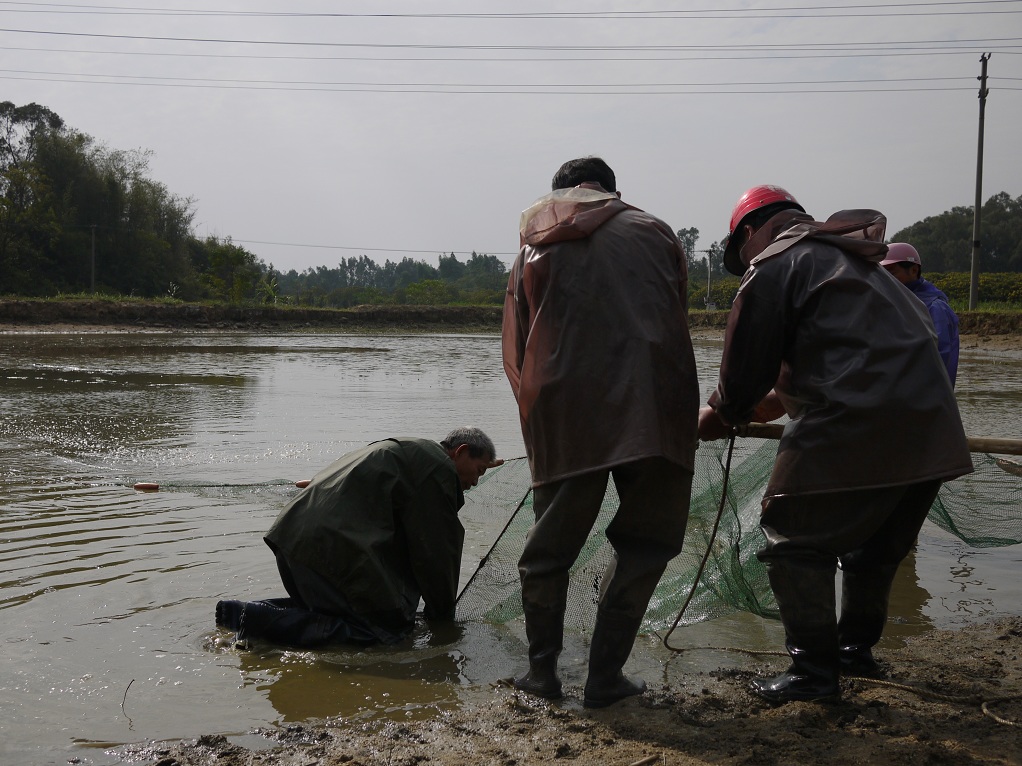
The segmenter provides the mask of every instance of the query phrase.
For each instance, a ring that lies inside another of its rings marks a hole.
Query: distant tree
[[[36,164],[37,146],[40,137],[63,129],[63,120],[50,110],[34,103],[19,107],[7,100],[0,103],[0,292],[43,295],[58,289],[62,278],[54,261],[54,250],[60,235],[60,222],[54,211],[55,197],[51,183]]]
[[[256,289],[262,274],[259,262],[254,255],[243,248],[234,244],[229,237],[224,239],[209,236],[204,243],[209,266],[202,277],[208,286],[214,297],[228,302],[239,303],[255,297]]]
[[[895,233],[889,240],[910,243],[919,251],[923,262],[924,271],[947,272],[967,272],[971,270],[973,226],[973,207],[955,207],[940,215],[928,217]],[[982,205],[981,216],[980,270],[986,272],[1022,271],[1022,196],[1013,199],[1005,192],[999,192]]]
[[[367,256],[363,254],[356,259],[349,259],[349,285],[355,287],[376,287],[377,285],[380,268],[378,264]]]
[[[466,274],[466,265],[459,261],[453,251],[449,256],[444,254],[439,254],[439,264],[438,271],[440,279],[449,282],[455,282]]]
[[[478,294],[479,290],[485,293],[499,291],[502,296],[506,289],[509,275],[505,264],[496,256],[488,254],[480,254],[473,251],[469,260],[465,265],[464,274],[456,283],[460,292],[470,291]]]
[[[7,291],[40,294],[90,289],[94,276],[96,290],[145,296],[166,295],[173,285],[174,294],[190,300],[202,294],[195,263],[203,263],[203,246],[191,235],[192,201],[175,196],[149,176],[149,151],[112,151],[85,134],[67,127],[55,113],[36,104],[16,108],[11,102],[0,102],[0,282]]]
[[[394,289],[406,288],[413,284],[427,280],[435,280],[439,278],[439,269],[423,261],[416,261],[405,256],[400,263],[396,264],[394,279],[395,277]]]
[[[684,229],[679,229],[676,233],[686,255],[688,269],[690,273],[701,268],[701,264],[699,263],[702,259],[698,257],[696,248],[699,238],[699,230],[694,227]]]
[[[47,108],[34,103],[18,107],[10,101],[2,101],[0,105],[0,173],[6,173],[9,168],[21,166],[35,161],[36,140],[44,134],[61,131],[64,127],[64,122],[60,117]],[[4,191],[2,175],[0,177],[0,194]]]
[[[406,302],[412,305],[441,305],[450,303],[453,296],[450,287],[442,280],[424,280],[424,281],[409,285],[405,290]]]
[[[1000,192],[989,199],[982,207],[981,238],[981,267],[983,271],[992,272],[1005,271],[1022,272],[1022,195],[1013,199],[1005,192]]]
[[[262,275],[256,287],[256,294],[263,303],[273,304],[277,304],[280,299],[279,285],[276,277],[271,272]]]
[[[52,258],[61,234],[61,228],[54,212],[50,186],[34,166],[10,168],[4,175],[6,191],[0,198],[0,293],[26,295],[46,295],[59,290],[61,280],[53,281],[51,277],[43,274],[58,275],[59,269]]]
[[[727,241],[726,237],[718,242],[711,243],[706,253],[712,274],[714,278],[729,276],[730,274],[723,265],[723,256]]]

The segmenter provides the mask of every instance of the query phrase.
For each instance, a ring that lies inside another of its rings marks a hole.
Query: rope
[[[910,692],[925,699],[955,704],[974,705],[978,704],[983,714],[1000,724],[1015,727],[1022,727],[1022,723],[1001,717],[991,710],[993,706],[1004,702],[1022,700],[1022,695],[1011,695],[984,699],[980,694],[962,695],[948,695],[911,685],[880,679],[861,676],[841,676],[842,680],[853,681]],[[693,649],[741,653],[756,656],[788,656],[786,652],[747,649],[738,647],[689,647]],[[679,653],[684,650],[667,647]]]
[[[1022,696],[1016,695],[989,699],[983,702],[981,708],[983,713],[1000,724],[1018,727],[1022,726],[1019,722],[1001,718],[990,710],[989,706],[1005,701],[1022,699]]]
[[[983,714],[1000,724],[1016,727],[1021,727],[1022,723],[1003,718],[992,712],[991,706],[1007,701],[1022,700],[1022,695],[1015,695],[996,697],[984,700],[979,694],[965,695],[947,695],[910,685],[874,678],[847,676],[845,679],[907,691],[924,698],[956,704],[979,704]]]
[[[957,704],[980,704],[982,713],[1000,724],[1017,727],[1022,726],[1019,722],[1003,718],[994,713],[990,708],[999,703],[1022,699],[1022,695],[997,697],[985,700],[979,695],[966,695],[962,696],[946,695],[917,687],[885,680],[856,676],[844,676],[844,680],[851,680],[911,692],[920,697]],[[693,598],[712,550],[727,500],[727,493],[735,438],[740,429],[732,428],[729,438],[728,450],[724,468],[721,497],[716,517],[706,550],[695,576],[693,584],[670,629],[661,639],[662,644],[672,652],[683,653],[687,648],[670,646],[669,640]],[[732,647],[687,647],[709,650],[737,652],[755,656],[787,656],[785,652],[756,650]],[[762,434],[745,432],[741,435],[762,436]]]
[[[701,561],[689,593],[671,627],[661,641],[666,648],[677,653],[683,652],[684,648],[673,647],[668,642],[694,596],[704,570],[712,551],[715,540],[726,503],[728,486],[733,450],[737,433],[736,429],[732,428],[729,437],[728,451],[725,463],[721,497],[716,518],[711,533],[706,552]]]
[[[511,514],[508,520],[501,531],[496,537],[493,543],[479,562],[475,570],[465,585],[458,594],[455,601],[455,606],[459,603],[462,596],[469,588],[480,572],[488,561],[490,556],[517,515],[525,503],[532,491],[531,487],[526,492]]]

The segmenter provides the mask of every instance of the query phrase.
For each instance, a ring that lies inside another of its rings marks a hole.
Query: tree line
[[[505,264],[493,255],[474,253],[463,263],[452,253],[440,255],[438,266],[408,258],[380,264],[364,255],[342,259],[338,264],[282,273],[227,237],[197,237],[193,230],[194,201],[174,194],[150,176],[150,151],[118,151],[71,127],[49,109],[34,103],[22,106],[0,101],[0,294],[42,297],[87,292],[192,301],[263,302],[332,307],[377,303],[437,304],[452,303],[502,303],[508,276]],[[923,256],[925,273],[968,272],[971,264],[972,207],[957,207],[899,230],[891,239],[913,243]],[[981,270],[985,272],[1022,272],[1022,200],[1000,191],[982,206]],[[677,231],[689,259],[692,305],[699,308],[708,294],[721,308],[729,305],[738,281],[728,278],[722,266],[724,239],[700,251],[698,228]]]
[[[974,207],[958,206],[939,215],[931,216],[902,229],[889,238],[889,242],[904,242],[912,244],[919,252],[923,261],[924,272],[971,272]],[[1022,272],[1022,194],[1017,199],[1002,191],[990,197],[981,207],[981,225],[980,270],[984,273]],[[700,251],[695,248],[700,235],[697,228],[682,229],[677,232],[688,255],[690,276],[706,280],[708,258],[711,278],[727,276],[722,259],[726,238],[712,244],[705,250]]]
[[[381,265],[364,255],[341,260],[335,269],[322,266],[299,273],[294,270],[275,276],[276,300],[311,306],[348,307],[356,305],[391,303],[419,305],[439,305],[452,303],[477,304],[503,304],[508,277],[504,263],[497,256],[472,252],[467,262],[460,262],[454,254],[440,254],[438,267],[406,257],[397,263],[388,260]]]
[[[506,267],[496,256],[474,253],[463,263],[453,253],[440,255],[438,266],[410,259],[379,264],[364,255],[341,260],[337,266],[281,273],[227,237],[197,237],[193,231],[194,201],[174,194],[150,176],[150,151],[116,151],[66,124],[55,112],[36,103],[20,106],[0,101],[0,294],[40,297],[87,292],[152,298],[161,297],[190,301],[275,302],[344,307],[360,303],[399,303],[502,302],[507,279]]]
[[[225,239],[196,237],[192,230],[192,200],[172,194],[165,186],[149,177],[150,152],[113,150],[69,126],[52,110],[34,103],[19,107],[8,101],[0,103],[0,293],[36,296],[89,291],[150,297],[166,295],[192,300],[209,297],[235,301],[251,294],[265,270],[255,256]]]

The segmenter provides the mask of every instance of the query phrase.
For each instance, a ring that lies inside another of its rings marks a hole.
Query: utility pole
[[[969,310],[975,310],[978,302],[979,261],[980,253],[981,213],[984,128],[986,99],[988,94],[987,83],[987,62],[992,54],[985,53],[980,56],[981,68],[979,96],[979,113],[978,146],[974,214],[969,305]]]
[[[94,223],[91,227],[91,268],[90,289],[93,294],[95,293],[95,234],[96,226]]]
[[[706,309],[709,310],[716,310],[716,305],[711,296],[711,275],[712,273],[710,252],[707,251],[706,259],[707,265],[707,294],[705,299]]]

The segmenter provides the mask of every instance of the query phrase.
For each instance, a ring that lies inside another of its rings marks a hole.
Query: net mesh
[[[668,629],[675,621],[698,575],[700,580],[678,625],[691,624],[742,611],[776,619],[777,611],[764,566],[754,555],[765,543],[759,526],[760,502],[773,465],[777,442],[763,439],[737,439],[733,449],[726,502],[714,537],[724,478],[727,442],[702,443],[697,451],[689,521],[682,553],[671,561],[649,603],[643,625],[644,632]],[[512,514],[509,521],[461,593],[458,602],[458,620],[504,623],[523,615],[517,563],[534,517],[527,460],[519,457],[486,474],[485,481],[472,491],[472,514]],[[928,516],[937,526],[975,547],[1007,546],[1022,542],[1022,465],[983,454],[974,454],[975,473],[944,485]],[[587,634],[593,627],[602,577],[614,553],[603,532],[616,511],[618,498],[610,481],[600,515],[571,572],[564,630]],[[700,576],[704,556],[708,559]]]

